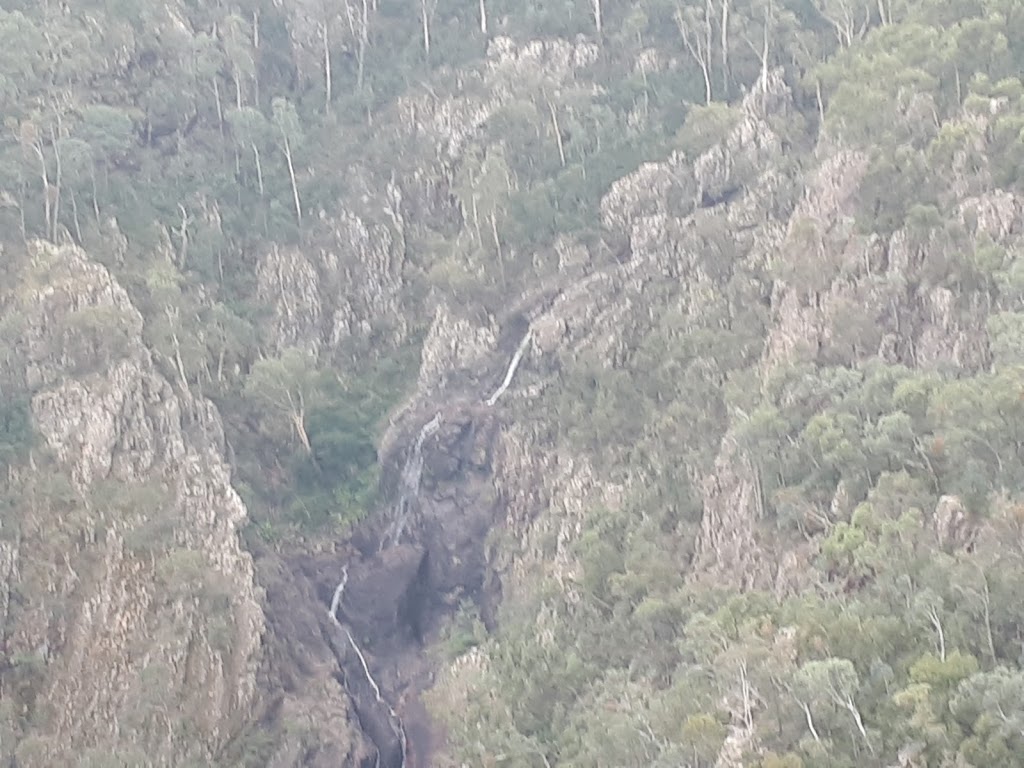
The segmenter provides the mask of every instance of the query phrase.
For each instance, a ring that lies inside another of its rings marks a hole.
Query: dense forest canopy
[[[26,245],[35,240],[78,243],[115,274],[143,315],[145,344],[174,386],[212,398],[225,417],[239,487],[253,518],[247,535],[266,544],[339,534],[380,506],[379,440],[389,413],[414,385],[420,344],[440,299],[499,315],[507,298],[559,278],[561,247],[569,240],[612,259],[628,249],[602,216],[602,202],[615,182],[653,161],[687,167],[721,145],[758,108],[778,140],[760,165],[732,155],[727,186],[701,190],[680,171],[678,209],[694,212],[702,269],[716,288],[696,318],[676,298],[691,275],[668,277],[644,295],[651,323],[626,340],[615,365],[585,352],[563,367],[538,412],[512,415],[555,424],[558,444],[629,487],[628,501],[615,510],[592,504],[572,552],[582,569],[571,589],[540,572],[521,594],[508,595],[491,633],[468,604],[445,641],[451,657],[484,654],[471,695],[448,718],[449,747],[465,764],[513,767],[714,766],[726,748],[760,768],[884,766],[1024,766],[1024,242],[1012,224],[993,235],[987,216],[1020,222],[1024,153],[1024,5],[1012,0],[172,0],[5,0],[0,11],[0,236],[10,273],[31,261]],[[797,558],[796,588],[733,590],[694,576],[703,507],[696,477],[713,470],[724,437],[749,463],[773,556]],[[357,295],[356,283],[386,282],[392,259],[366,264],[364,250],[336,246],[363,237],[401,256],[395,304],[351,301],[358,324],[322,329],[328,345],[275,330],[264,265],[276,254],[330,252],[337,296]],[[948,327],[981,317],[982,342],[962,344],[959,366],[909,346],[902,304],[940,290]],[[740,221],[715,214],[764,180],[765,165],[781,182],[756,217],[790,222],[782,246],[760,261],[741,251]],[[853,217],[824,222],[800,207],[808,177],[836,156],[863,164]],[[766,364],[774,313],[785,290],[802,308],[841,304],[818,346]],[[5,372],[0,405],[0,464],[22,466],[33,446],[28,383]],[[563,47],[509,83],[495,61],[559,39]],[[11,472],[0,517],[9,531],[31,489]],[[115,325],[109,317],[82,317],[95,330]]]

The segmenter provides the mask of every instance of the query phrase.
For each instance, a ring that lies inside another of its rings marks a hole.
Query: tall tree
[[[704,0],[703,5],[678,7],[674,16],[683,44],[701,71],[705,88],[705,105],[710,104],[713,97],[711,72],[713,52],[713,28],[714,10],[712,0]]]
[[[318,391],[314,362],[308,354],[299,349],[291,348],[286,350],[278,358],[265,358],[255,363],[245,381],[244,388],[245,394],[254,403],[268,409],[271,416],[283,417],[289,428],[307,454],[312,453],[307,424],[308,413],[315,400]]]
[[[279,146],[284,156],[289,176],[297,224],[301,227],[303,214],[294,161],[294,149],[301,143],[303,136],[300,120],[293,104],[284,98],[275,98],[272,104],[274,125],[277,131]]]

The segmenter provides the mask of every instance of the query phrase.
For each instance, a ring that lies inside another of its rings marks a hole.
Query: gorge
[[[1008,0],[566,0],[339,0],[85,0],[69,3],[6,0],[0,13],[0,768],[199,768],[848,768],[1023,767],[1024,502],[1024,12]]]

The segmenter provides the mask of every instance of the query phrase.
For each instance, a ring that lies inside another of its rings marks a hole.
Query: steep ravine
[[[421,704],[421,694],[449,672],[429,650],[464,600],[476,605],[485,624],[491,624],[503,590],[514,592],[532,569],[541,568],[571,591],[576,568],[570,550],[588,503],[618,505],[628,489],[601,479],[584,456],[566,456],[549,437],[550,424],[504,417],[528,408],[545,386],[558,386],[559,368],[586,348],[612,364],[632,325],[643,316],[634,312],[653,285],[671,284],[681,268],[676,251],[631,223],[637,193],[624,180],[610,192],[602,207],[609,232],[627,231],[632,245],[626,259],[606,263],[591,256],[581,274],[566,274],[544,296],[527,293],[509,305],[504,323],[474,321],[440,303],[425,344],[416,394],[385,435],[380,448],[386,501],[383,511],[355,530],[340,552],[301,558],[300,569],[314,580],[325,640],[331,649],[366,740],[373,745],[374,755],[358,765],[431,766],[444,736]],[[757,103],[748,104],[748,121],[736,129],[739,152],[757,153],[771,135]],[[517,542],[511,559],[499,568],[488,558],[486,539],[497,525]],[[688,240],[691,209],[686,209],[671,236],[685,239],[685,258],[698,259],[702,244]],[[704,299],[693,285],[683,296],[691,312],[698,312]],[[740,199],[704,216],[741,216]],[[714,167],[702,174],[702,184],[710,184],[730,171]],[[553,537],[557,551],[550,557],[540,555]],[[522,377],[525,362],[540,379]],[[750,148],[743,140],[748,135],[759,137]],[[291,608],[270,606],[269,613]]]
[[[0,762],[28,766],[117,764],[154,765],[209,764],[258,704],[257,676],[265,618],[250,555],[241,549],[237,533],[248,512],[232,485],[221,418],[209,400],[174,389],[142,342],[143,318],[117,280],[79,247],[31,243],[25,256],[5,255],[15,289],[0,296],[0,319],[14,351],[0,365],[5,399],[23,393],[36,439],[24,460],[7,468],[6,504],[0,519],[0,695]]]
[[[475,603],[488,625],[502,596],[519,597],[541,576],[561,585],[571,601],[581,571],[573,549],[592,506],[619,507],[644,476],[606,477],[586,451],[567,450],[543,405],[544,392],[560,388],[564,373],[584,354],[610,369],[629,365],[629,352],[657,319],[650,308],[668,302],[682,320],[681,333],[700,331],[705,317],[714,318],[723,294],[765,307],[764,331],[752,353],[767,376],[772,366],[831,327],[828,295],[817,309],[805,307],[797,289],[774,277],[773,260],[788,252],[788,235],[800,219],[851,221],[859,165],[846,155],[831,159],[825,145],[819,170],[805,174],[780,167],[781,143],[772,122],[790,111],[791,97],[780,78],[772,77],[762,98],[744,100],[739,122],[722,142],[692,162],[676,154],[663,163],[650,163],[615,183],[601,202],[602,222],[610,238],[628,238],[629,248],[611,261],[584,247],[579,270],[564,270],[541,291],[510,298],[502,323],[471,308],[459,313],[440,299],[423,350],[416,393],[383,438],[380,449],[386,505],[333,552],[297,554],[287,566],[309,584],[316,611],[316,642],[328,653],[363,740],[344,765],[422,766],[443,764],[443,729],[429,719],[421,699],[428,689],[455,707],[488,661],[486,650],[445,665],[430,650],[463,600]],[[709,465],[690,467],[703,511],[689,576],[722,584],[796,590],[807,552],[794,552],[777,562],[763,530],[755,470],[730,430],[707,435]],[[970,337],[931,316],[896,319],[921,334],[917,352],[895,354],[895,360],[910,364],[970,345],[934,342]],[[830,295],[852,301],[881,266],[861,258],[863,238],[841,249],[854,282],[835,281]],[[745,192],[711,208],[668,193],[676,184],[691,191],[739,185]],[[489,532],[500,527],[509,545],[493,560],[487,546]],[[269,590],[268,617],[297,610]],[[884,252],[900,262],[899,234]],[[546,613],[540,610],[537,629],[545,634]],[[880,315],[879,326],[891,334],[891,321]],[[730,749],[741,743],[745,733],[734,732]],[[746,281],[754,287],[746,293],[735,286]]]
[[[303,621],[292,621],[287,641],[307,649],[312,658],[324,657],[317,647],[328,649],[336,667],[336,679],[350,701],[364,745],[351,751],[344,763],[366,768],[422,768],[433,764],[432,756],[444,739],[419,697],[432,684],[440,657],[430,649],[440,640],[444,628],[463,602],[475,604],[489,624],[498,600],[498,585],[488,564],[485,543],[492,527],[503,519],[492,476],[492,461],[500,420],[500,401],[529,350],[530,335],[525,334],[491,375],[479,374],[489,385],[475,393],[470,385],[437,394],[430,408],[412,404],[392,425],[382,458],[386,502],[382,511],[357,528],[334,552],[296,554],[283,560],[292,589],[267,589],[270,616],[303,616]],[[309,599],[320,604],[315,632],[311,632]],[[309,584],[305,599],[299,598],[294,585]]]
[[[363,729],[377,747],[381,767],[406,768],[430,765],[438,734],[418,697],[433,679],[435,659],[423,649],[433,642],[463,600],[473,602],[486,617],[496,602],[496,585],[488,582],[488,565],[483,545],[497,518],[497,500],[491,492],[491,454],[498,424],[495,406],[511,383],[530,343],[529,331],[522,338],[504,372],[501,382],[482,403],[465,398],[424,419],[419,410],[409,413],[405,447],[388,460],[394,488],[388,513],[352,537],[361,553],[343,567],[341,577],[332,594],[328,614],[334,628],[331,641]],[[353,630],[366,641],[356,641]]]

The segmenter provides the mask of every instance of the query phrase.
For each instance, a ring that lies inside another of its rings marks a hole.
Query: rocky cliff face
[[[18,332],[16,359],[6,361],[5,378],[31,393],[31,420],[40,440],[27,462],[11,467],[13,493],[0,539],[0,570],[4,575],[2,671],[4,735],[0,750],[15,752],[18,765],[86,764],[109,756],[156,766],[210,761],[232,737],[254,706],[264,618],[250,555],[241,550],[237,530],[247,512],[231,485],[219,416],[208,401],[176,392],[154,365],[140,338],[142,318],[106,270],[77,248],[36,245],[15,291],[4,304],[3,323]],[[31,722],[31,736],[22,740],[16,734]]]
[[[910,367],[982,370],[992,361],[984,325],[989,308],[960,301],[938,263],[958,247],[954,236],[904,227],[885,237],[860,233],[854,218],[869,159],[822,136],[807,169],[787,162],[794,99],[780,75],[769,73],[735,110],[727,132],[693,158],[680,151],[614,181],[600,202],[602,243],[563,238],[532,262],[536,280],[504,291],[500,309],[447,298],[425,278],[409,243],[444,228],[468,230],[469,197],[459,188],[470,145],[525,84],[574,88],[576,73],[597,60],[595,45],[554,41],[518,45],[498,37],[479,73],[465,75],[460,95],[403,99],[397,146],[428,145],[438,164],[381,179],[357,168],[341,205],[318,213],[306,247],[269,247],[257,265],[257,297],[270,308],[269,347],[303,349],[322,362],[339,360],[367,343],[389,348],[408,342],[415,325],[427,325],[416,386],[380,442],[384,504],[347,538],[308,551],[257,549],[258,572],[237,538],[247,511],[233,489],[219,416],[211,403],[168,382],[141,341],[144,320],[112,276],[77,248],[36,246],[0,312],[0,326],[19,340],[2,374],[27,394],[39,446],[10,468],[13,513],[0,515],[1,750],[16,751],[19,765],[56,765],[117,753],[123,760],[164,766],[235,758],[250,740],[273,733],[267,765],[449,766],[439,725],[424,709],[425,697],[444,708],[463,703],[492,660],[479,649],[451,663],[427,652],[468,604],[493,628],[503,599],[514,603],[542,583],[558,585],[561,600],[574,603],[582,570],[577,548],[592,509],[624,510],[631,497],[669,475],[688,480],[699,507],[691,550],[681,547],[675,569],[694,581],[739,589],[798,590],[813,543],[780,556],[764,513],[761,477],[737,433],[748,414],[724,400],[705,404],[717,420],[673,438],[696,446],[675,466],[659,465],[656,452],[609,472],[634,446],[573,442],[550,405],[574,369],[591,364],[596,375],[645,369],[637,351],[656,331],[673,341],[749,324],[737,356],[755,372],[748,386],[762,388],[783,363],[805,357],[848,366],[875,357]],[[1021,202],[1009,193],[974,194],[966,185],[960,228],[1009,246],[1024,228]],[[964,514],[949,496],[935,515],[940,538],[961,538]],[[738,765],[751,733],[735,728],[720,765]],[[694,379],[721,391],[730,374],[704,360]],[[537,632],[547,642],[552,614],[537,594]],[[484,268],[471,247],[462,267],[469,274]]]
[[[600,206],[607,230],[629,237],[629,258],[602,264],[592,252],[552,279],[557,288],[542,299],[523,294],[505,323],[442,307],[436,314],[425,343],[417,394],[384,441],[396,456],[434,411],[475,422],[486,411],[494,436],[489,460],[477,467],[500,503],[468,529],[473,532],[443,558],[475,553],[488,530],[505,538],[473,567],[484,568],[506,596],[522,593],[543,572],[571,598],[580,569],[573,550],[592,506],[620,507],[639,478],[609,478],[594,470],[594,456],[568,449],[542,408],[544,394],[560,385],[560,372],[587,354],[611,370],[628,365],[632,347],[654,320],[649,296],[671,304],[681,319],[680,332],[699,329],[718,308],[721,295],[762,281],[746,295],[768,308],[761,345],[752,350],[763,382],[785,361],[808,355],[833,364],[853,364],[877,357],[913,368],[955,367],[977,371],[989,364],[983,308],[960,305],[951,290],[928,279],[929,262],[952,244],[921,240],[904,228],[885,238],[859,234],[854,221],[856,198],[866,166],[866,158],[821,139],[816,166],[801,174],[785,164],[778,124],[791,107],[790,95],[779,77],[748,97],[731,132],[704,154],[692,160],[676,155],[661,163],[648,164],[614,184]],[[745,415],[733,414],[725,431],[715,436],[717,458],[688,467],[703,510],[689,572],[693,580],[739,589],[766,588],[784,594],[800,589],[814,544],[779,554],[773,531],[765,524],[760,475],[734,434]],[[1019,227],[1016,202],[999,192],[965,201],[963,224],[1007,245]],[[437,457],[443,442],[426,442],[425,487],[441,476],[457,485],[440,497],[420,497],[422,515],[469,514],[474,502],[459,495],[458,474]],[[439,670],[433,695],[443,708],[464,700],[489,664],[485,653],[475,652]],[[490,412],[478,406],[501,384],[515,351],[503,338],[522,338],[525,351],[511,385]],[[739,765],[752,736],[748,730],[734,729],[720,765]],[[832,505],[845,504],[841,486]],[[412,527],[414,541],[425,530]],[[537,619],[543,633],[544,609]]]
[[[358,211],[345,207],[322,219],[316,248],[301,250],[274,246],[262,259],[257,269],[258,297],[274,312],[269,336],[278,349],[297,347],[318,357],[322,354],[329,360],[350,339],[362,340],[375,339],[378,343],[393,344],[408,332],[408,325],[402,310],[402,276],[406,258],[404,236],[405,223],[401,189],[392,181],[379,189],[368,189],[361,195],[353,195],[354,199],[385,201],[380,211],[376,205],[365,205]]]
[[[420,248],[430,248],[437,233],[463,227],[471,207],[461,175],[478,173],[463,169],[468,142],[478,138],[496,112],[522,98],[540,82],[550,89],[572,88],[576,73],[597,61],[597,46],[581,41],[534,41],[521,45],[506,37],[497,37],[489,44],[486,64],[477,71],[459,72],[458,95],[417,94],[400,100],[385,127],[392,176],[382,178],[372,169],[372,160],[351,170],[348,191],[338,209],[319,212],[312,247],[303,249],[273,248],[262,257],[257,269],[259,298],[273,310],[273,340],[279,348],[296,346],[331,360],[341,350],[362,349],[368,340],[383,346],[399,343],[409,334],[411,321],[423,309],[415,298],[424,279],[422,263],[415,263],[410,242],[416,240]],[[409,166],[408,158],[436,157],[434,164]],[[484,264],[472,263],[473,271],[483,271]]]

